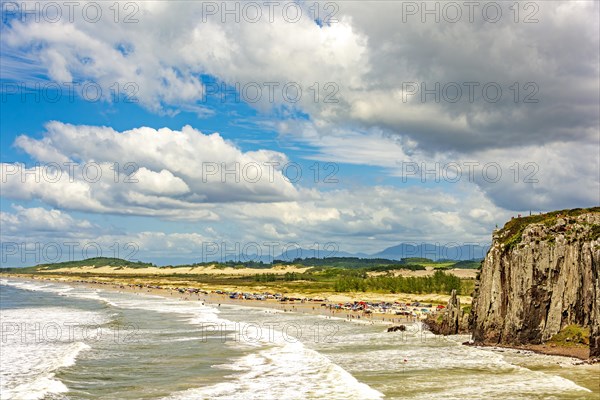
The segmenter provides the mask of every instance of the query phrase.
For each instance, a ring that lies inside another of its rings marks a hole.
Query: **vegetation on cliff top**
[[[515,246],[521,242],[523,232],[528,225],[542,223],[547,226],[551,226],[555,224],[558,218],[571,217],[575,217],[582,214],[596,212],[600,213],[600,207],[594,207],[592,208],[580,208],[568,210],[559,210],[543,214],[527,216],[518,218],[514,218],[507,222],[502,229],[498,231],[498,236],[500,239],[500,243],[505,245],[507,250]],[[600,235],[600,227],[594,226],[592,229],[592,237],[589,239],[597,239]]]

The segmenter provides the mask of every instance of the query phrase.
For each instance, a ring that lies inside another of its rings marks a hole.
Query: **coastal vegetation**
[[[563,210],[555,211],[543,214],[533,215],[510,219],[497,233],[500,239],[500,243],[506,245],[506,250],[510,250],[521,242],[524,229],[531,224],[543,224],[546,226],[553,226],[559,218],[573,219],[580,215],[593,212],[600,212],[600,207],[595,207],[591,208],[579,208],[567,210]],[[594,240],[600,237],[600,229],[596,224],[591,231],[592,236],[586,239]]]
[[[572,324],[566,326],[559,332],[552,337],[547,343],[563,346],[589,346],[590,342],[590,331],[589,327],[584,327],[577,325]]]
[[[465,261],[460,261],[452,265],[451,268],[456,269],[479,269],[481,266],[481,261],[479,260],[463,260]]]
[[[480,260],[466,260],[462,261],[450,260],[440,260],[436,261],[425,258],[406,258],[399,260],[394,260],[379,258],[335,257],[325,258],[307,258],[288,261],[276,259],[269,263],[261,261],[236,261],[232,260],[221,262],[212,261],[175,265],[167,265],[161,268],[183,268],[210,267],[218,269],[231,268],[241,268],[268,269],[280,265],[287,265],[299,267],[313,267],[312,271],[316,272],[322,269],[334,268],[373,271],[409,270],[413,271],[424,270],[428,267],[452,269],[477,269],[480,265]],[[102,267],[106,266],[132,268],[143,268],[158,267],[154,264],[140,261],[131,261],[117,258],[101,257],[87,259],[46,264],[39,264],[35,266],[22,268],[2,268],[2,271],[32,272],[46,270],[53,270],[65,268],[74,268],[86,266]]]
[[[440,271],[435,271],[434,276],[418,277],[414,277],[392,276],[391,275],[371,277],[355,276],[344,276],[335,281],[334,288],[336,292],[364,292],[368,291],[398,293],[433,293],[450,294],[453,289],[461,293],[462,285],[461,279],[453,275]]]
[[[93,266],[97,268],[106,266],[115,267],[138,268],[158,267],[155,264],[138,261],[130,261],[118,258],[100,257],[95,257],[82,260],[69,261],[63,262],[43,264],[39,264],[35,266],[22,268],[2,268],[0,271],[5,272],[13,272],[26,273],[55,270],[66,268],[75,268],[87,266]]]
[[[461,279],[448,271],[433,270],[438,267],[448,269],[457,263],[459,268],[471,268],[479,266],[479,261],[459,262],[448,260],[435,261],[424,258],[414,258],[398,260],[380,259],[363,259],[351,257],[333,257],[324,259],[310,258],[291,261],[276,260],[271,264],[259,262],[228,262],[220,263],[212,262],[160,267],[160,275],[147,271],[134,272],[138,269],[157,267],[152,263],[134,262],[111,258],[97,258],[52,264],[43,264],[33,267],[4,269],[3,272],[26,274],[45,274],[91,277],[102,279],[110,279],[114,277],[114,273],[103,271],[98,267],[111,266],[117,271],[127,268],[134,269],[126,274],[129,279],[146,281],[151,280],[158,284],[183,282],[187,284],[213,288],[224,287],[246,287],[250,290],[258,290],[310,292],[367,292],[395,294],[399,293],[420,294],[431,293],[448,294],[454,289],[461,294],[470,296],[474,288],[474,279]],[[210,271],[227,269],[226,268],[245,270],[244,274],[234,272],[223,274]],[[196,272],[184,271],[184,267],[191,268],[201,268]],[[272,268],[292,268],[289,272],[278,271]],[[402,274],[422,273],[417,276],[402,276]],[[248,269],[255,269],[257,273],[248,273]]]
[[[579,355],[583,358],[600,358],[600,281],[596,270],[600,260],[597,248],[600,235],[600,207],[585,209],[561,210],[548,213],[510,219],[502,229],[494,233],[492,245],[482,265],[473,296],[470,320],[474,344],[515,346],[530,345],[549,345],[549,348],[580,347],[586,350]]]

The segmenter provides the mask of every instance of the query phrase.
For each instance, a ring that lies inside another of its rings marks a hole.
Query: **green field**
[[[394,271],[403,270],[417,271],[424,270],[428,267],[440,268],[449,268],[458,263],[446,261],[438,262],[426,259],[412,259],[400,260],[343,258],[317,259],[313,258],[288,262],[279,261],[275,264],[251,263],[207,263],[165,267],[174,273],[163,274],[155,276],[146,274],[127,274],[126,279],[133,280],[156,281],[156,284],[168,282],[184,282],[201,286],[217,287],[222,286],[241,286],[251,288],[267,288],[272,291],[333,292],[358,292],[423,294],[428,293],[450,294],[453,289],[464,295],[470,295],[474,287],[474,279],[461,279],[449,273],[439,270],[428,276],[409,277],[395,276]],[[64,273],[55,271],[60,268],[75,268],[85,266],[112,266],[118,269],[156,267],[152,264],[111,258],[95,258],[80,261],[46,264],[25,268],[7,268],[4,272],[28,274],[64,274],[70,276],[79,276],[103,278],[116,278],[116,274],[104,274],[88,271]],[[177,273],[177,268],[203,266],[209,265],[218,268],[256,268],[256,274],[246,276],[217,274],[189,274]],[[268,271],[274,266],[283,264],[309,268],[303,273],[290,272],[283,274],[275,274]]]

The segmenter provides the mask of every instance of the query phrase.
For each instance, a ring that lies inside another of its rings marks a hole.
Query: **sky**
[[[371,254],[400,243],[489,244],[492,231],[514,216],[570,208],[598,206],[600,202],[600,153],[599,2],[591,1],[414,2],[410,1],[266,2],[137,1],[18,2],[2,1],[0,64],[1,265],[17,266],[101,256],[170,264],[232,259],[250,260],[256,255],[277,255],[288,248],[304,248],[303,257],[333,255],[338,252]]]

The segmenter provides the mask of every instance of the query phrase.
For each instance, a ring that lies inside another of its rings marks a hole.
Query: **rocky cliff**
[[[457,295],[456,290],[452,290],[451,295],[446,307],[443,312],[428,316],[425,322],[431,332],[435,334],[446,335],[462,334],[468,332],[468,315],[465,315],[460,305],[460,300]]]
[[[590,357],[600,357],[600,207],[589,209],[581,209],[561,211],[540,215],[512,219],[500,230],[494,232],[492,245],[482,265],[473,300],[470,325],[475,343],[484,344],[516,345],[539,344],[547,341],[567,326],[577,325],[585,330],[589,327]]]

